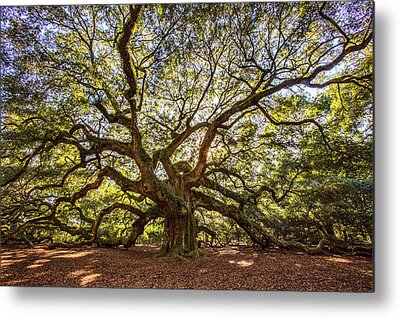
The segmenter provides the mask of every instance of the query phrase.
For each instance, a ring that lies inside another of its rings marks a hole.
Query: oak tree
[[[372,70],[373,3],[365,1],[309,2],[147,5],[121,5],[2,7],[2,142],[2,241],[17,237],[27,242],[49,240],[56,246],[80,246],[93,243],[132,246],[150,222],[163,219],[162,255],[178,257],[200,256],[196,240],[199,229],[212,233],[209,213],[219,213],[225,222],[232,222],[254,243],[263,247],[301,248],[311,252],[321,251],[326,244],[333,246],[337,243],[332,224],[348,215],[350,219],[340,224],[352,228],[363,217],[371,218],[372,142]],[[308,228],[315,228],[318,247],[310,247],[313,241],[300,237]],[[297,221],[302,225],[292,240]],[[295,222],[297,212],[308,214]],[[365,211],[361,218],[355,211]]]

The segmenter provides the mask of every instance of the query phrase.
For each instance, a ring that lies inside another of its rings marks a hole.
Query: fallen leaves
[[[372,258],[363,257],[344,257],[316,256],[287,252],[274,251],[264,252],[245,247],[213,248],[204,249],[210,256],[184,262],[171,259],[156,257],[159,249],[153,246],[137,246],[127,250],[99,248],[81,249],[62,249],[48,250],[43,248],[29,249],[2,247],[1,258],[1,285],[35,286],[129,288],[198,289],[241,290],[327,291],[358,292],[373,292]]]

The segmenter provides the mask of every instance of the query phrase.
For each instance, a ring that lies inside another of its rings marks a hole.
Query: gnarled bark
[[[196,241],[197,233],[197,222],[193,214],[187,213],[176,217],[167,217],[164,221],[164,234],[162,247],[160,253],[161,256],[179,257],[196,257],[200,256]]]

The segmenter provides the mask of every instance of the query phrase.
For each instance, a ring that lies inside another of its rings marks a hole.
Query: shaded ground
[[[311,291],[335,291],[372,292],[373,288],[372,258],[356,257],[312,256],[303,253],[287,252],[263,252],[243,247],[203,249],[211,255],[186,262],[161,258],[156,258],[158,248],[153,246],[137,246],[126,250],[120,249],[93,248],[48,250],[41,248],[30,249],[1,247],[1,285],[38,286],[101,287],[136,288],[161,288],[266,290]]]

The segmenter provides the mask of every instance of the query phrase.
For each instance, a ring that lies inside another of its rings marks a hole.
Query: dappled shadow
[[[95,271],[98,270],[87,265],[88,262],[94,264],[98,261],[93,257],[93,251],[85,250],[47,250],[42,248],[30,249],[8,249],[2,249],[1,257],[2,277],[2,285],[37,286],[89,286],[96,283],[96,280],[103,275]],[[75,270],[82,266],[86,269]]]
[[[303,253],[277,252],[279,251],[265,252],[243,247],[209,248],[203,249],[209,256],[186,261],[161,258],[157,258],[158,248],[154,246],[138,246],[128,249],[93,248],[71,249],[58,249],[50,250],[42,248],[28,249],[3,249],[1,255],[2,285],[35,286],[97,287],[134,288],[149,288],[249,290],[287,290],[310,291],[372,291],[372,261],[362,257],[350,257],[312,256]]]
[[[334,267],[335,266],[340,265],[340,269],[341,268],[347,269],[350,272],[357,272],[367,277],[370,277],[371,281],[373,278],[373,271],[372,266],[368,266],[373,263],[372,262],[372,258],[370,257],[358,256],[353,256],[351,257],[328,257],[327,256],[326,261],[332,263]]]

